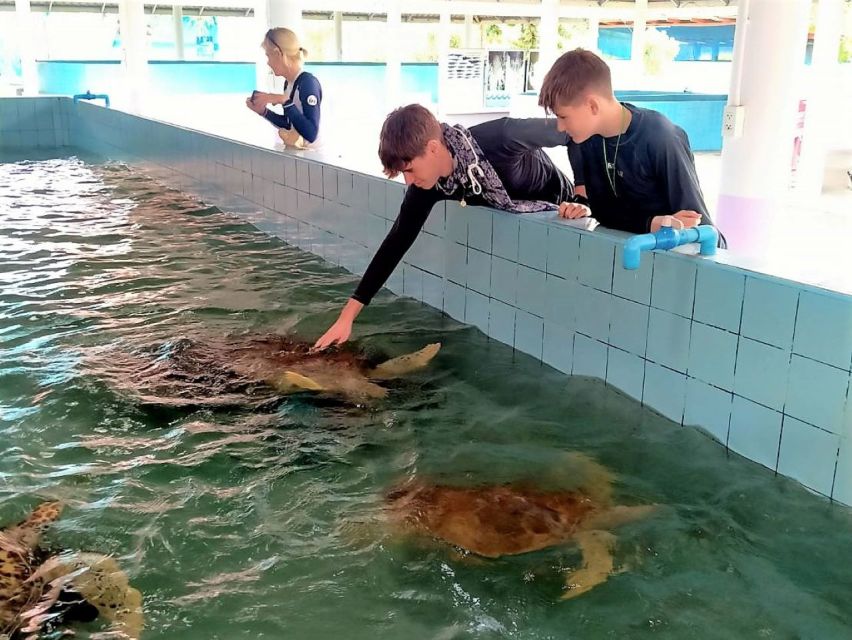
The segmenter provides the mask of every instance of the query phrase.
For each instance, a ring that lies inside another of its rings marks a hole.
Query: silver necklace
[[[617,139],[613,159],[611,163],[608,161],[606,145],[606,140],[602,137],[602,144],[605,168],[606,174],[613,193],[616,197],[618,196],[615,184],[617,171],[616,166],[617,156],[620,144],[620,140],[623,132],[626,118],[626,109],[622,103],[621,107],[622,111],[621,125]]]

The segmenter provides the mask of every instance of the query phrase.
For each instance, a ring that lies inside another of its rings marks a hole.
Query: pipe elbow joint
[[[701,255],[715,255],[718,244],[719,236],[717,229],[710,225],[699,225],[696,229],[698,232],[698,239]]]
[[[73,95],[72,99],[75,104],[81,100],[91,100],[100,99],[104,100],[105,107],[110,108],[110,99],[108,94],[94,94],[87,90],[87,93]]]
[[[629,270],[634,270],[639,268],[641,251],[655,249],[657,245],[657,239],[654,234],[644,234],[634,235],[625,242],[623,250],[623,268]]]

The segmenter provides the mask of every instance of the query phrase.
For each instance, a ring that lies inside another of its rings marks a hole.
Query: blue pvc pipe
[[[86,100],[103,99],[107,108],[111,107],[110,106],[110,100],[108,94],[93,94],[88,91],[83,94],[77,94],[73,96],[73,101],[75,104],[80,100]]]
[[[624,246],[623,255],[623,268],[629,270],[634,270],[639,268],[640,262],[640,252],[656,249],[657,239],[653,233],[644,234],[636,235],[628,239]]]
[[[623,268],[629,270],[639,269],[641,252],[657,249],[666,250],[685,244],[699,242],[701,255],[714,255],[718,242],[718,231],[711,225],[701,225],[694,228],[681,230],[670,227],[663,227],[655,233],[642,234],[633,236],[626,241],[623,252]]]

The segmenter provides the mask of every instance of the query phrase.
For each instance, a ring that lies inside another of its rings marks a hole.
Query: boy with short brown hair
[[[560,215],[569,219],[592,215],[604,226],[634,233],[656,232],[666,216],[671,216],[686,228],[712,223],[702,193],[686,133],[660,113],[618,101],[613,93],[610,69],[605,61],[591,51],[576,49],[562,55],[545,76],[539,95],[539,105],[557,116],[557,128],[569,135],[580,152],[571,154],[577,192],[588,199],[583,203],[566,203],[560,207]]]

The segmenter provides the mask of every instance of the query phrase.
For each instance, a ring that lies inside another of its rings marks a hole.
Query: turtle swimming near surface
[[[626,506],[612,504],[612,474],[600,464],[581,454],[568,454],[569,461],[583,476],[577,488],[564,491],[535,488],[528,483],[475,486],[454,486],[415,479],[407,481],[389,491],[385,499],[384,515],[395,533],[432,537],[480,557],[490,558],[527,553],[558,545],[577,544],[582,554],[582,566],[567,575],[565,598],[575,597],[604,582],[613,571],[613,550],[616,539],[611,529],[646,516],[654,509],[654,505]]]
[[[346,347],[318,352],[312,350],[310,343],[289,336],[253,334],[204,339],[181,338],[161,348],[154,358],[129,356],[111,352],[89,362],[89,370],[95,375],[107,377],[117,387],[130,393],[146,404],[177,406],[211,406],[262,405],[284,394],[309,392],[334,397],[356,405],[385,397],[388,391],[380,383],[406,374],[426,366],[439,351],[440,343],[431,344],[416,352],[394,358],[374,366],[360,352]]]
[[[125,638],[138,639],[143,628],[142,600],[140,592],[130,586],[126,575],[111,557],[98,553],[71,552],[49,555],[39,547],[42,532],[61,515],[62,505],[56,501],[40,504],[23,522],[0,530],[0,635],[1,639],[34,638],[46,627],[53,627],[75,620],[90,620],[100,617],[111,624],[111,630],[122,633]]]

